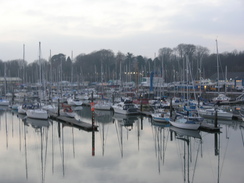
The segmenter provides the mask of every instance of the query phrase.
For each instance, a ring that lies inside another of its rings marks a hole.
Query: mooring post
[[[140,94],[140,111],[142,112],[143,107],[142,102],[142,96]]]
[[[170,130],[170,141],[173,141],[173,131]]]
[[[218,140],[218,133],[215,133],[214,136],[214,140],[215,152],[215,156],[218,156],[219,155],[219,151]]]
[[[198,109],[200,106],[200,96],[198,94]]]
[[[218,119],[217,115],[218,117],[217,113],[217,109],[215,107],[215,117],[214,126],[217,127],[217,126],[218,121],[217,123]]]
[[[172,98],[170,98],[170,118],[172,118]]]
[[[60,116],[60,99],[58,99],[58,111],[57,115]]]

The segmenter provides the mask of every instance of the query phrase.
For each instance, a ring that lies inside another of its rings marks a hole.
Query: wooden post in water
[[[58,136],[60,139],[61,135],[60,128],[61,130],[60,126],[60,122],[58,122]]]
[[[218,156],[219,154],[218,140],[218,133],[215,133],[214,136],[214,140],[215,152],[215,156]]]
[[[143,116],[141,114],[141,130],[143,130]]]
[[[142,104],[142,98],[140,94],[140,111],[142,112],[143,107]]]
[[[173,131],[170,130],[170,141],[173,141]]]
[[[172,98],[170,98],[170,118],[172,118]]]
[[[57,115],[60,116],[60,99],[58,99],[58,111]]]
[[[215,109],[215,116],[214,120],[215,118],[214,123],[214,127],[217,127],[217,122],[218,124],[217,120],[218,121],[217,109]]]
[[[200,96],[198,94],[198,109],[200,106]],[[200,85],[200,87],[201,87],[201,86]]]

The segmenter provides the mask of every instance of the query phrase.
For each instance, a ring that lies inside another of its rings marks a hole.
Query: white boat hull
[[[170,121],[170,124],[175,127],[184,129],[197,130],[199,129],[200,125],[200,123],[190,124],[192,123],[182,123]]]
[[[26,114],[26,109],[23,108],[22,105],[17,107],[19,108],[17,109],[19,114]]]
[[[80,106],[84,103],[83,102],[79,100],[76,100],[69,98],[67,100],[68,105],[76,106]]]
[[[170,131],[171,130],[182,136],[194,137],[195,138],[201,139],[201,135],[200,135],[198,130],[184,129],[182,129],[174,127],[170,127]]]
[[[133,111],[125,110],[118,108],[115,107],[113,108],[115,113],[123,114],[127,115],[138,114],[138,111]]]
[[[7,106],[11,103],[7,100],[4,99],[0,100],[0,106]]]
[[[232,120],[233,114],[228,112],[222,111],[217,111],[217,117],[218,119],[227,120]],[[199,115],[205,118],[215,118],[215,112],[214,110],[210,110],[206,109],[207,110],[199,110]]]
[[[35,109],[33,110],[28,110],[26,111],[27,117],[37,119],[48,119],[48,115],[47,111],[40,109]]]
[[[61,111],[60,109],[60,116],[68,117],[71,118],[75,118],[76,113],[74,112],[66,112],[62,109]]]
[[[125,104],[122,102],[119,103],[112,106],[112,107],[115,113],[123,114],[127,115],[138,114],[138,109],[135,105],[131,103],[127,105],[128,104]]]

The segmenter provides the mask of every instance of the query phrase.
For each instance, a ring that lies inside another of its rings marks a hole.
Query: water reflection
[[[39,139],[40,144],[39,144],[38,148],[40,149],[40,156],[41,174],[41,181],[42,183],[45,182],[45,174],[47,157],[48,139],[48,135],[49,125],[50,125],[48,120],[44,120],[28,118],[25,118],[24,121],[26,120],[27,124],[28,124],[35,129],[35,133],[36,132]],[[25,141],[26,141],[26,134],[24,131],[25,137]],[[28,169],[27,166],[27,164],[26,165],[26,169]],[[25,146],[26,146],[26,142],[25,142]],[[24,148],[26,149],[26,147]],[[25,161],[27,162],[27,160]],[[27,155],[26,156],[27,158]],[[28,173],[27,174],[28,176]]]
[[[113,118],[115,121],[116,132],[119,144],[119,146],[122,159],[124,155],[123,143],[124,141],[124,130],[126,134],[126,138],[128,141],[129,137],[129,132],[132,131],[133,127],[133,125],[137,120],[138,122],[138,116],[127,115],[115,113],[113,116]],[[138,143],[138,147],[139,149],[139,145]],[[138,137],[139,139],[139,134]]]
[[[181,129],[173,127],[170,127],[170,131],[174,134],[174,138],[171,139],[171,140],[175,139],[175,141],[177,141],[180,154],[179,154],[181,158],[181,161],[183,161],[183,166],[182,164],[183,170],[183,178],[184,182],[193,182],[197,164],[197,162],[199,155],[200,147],[202,144],[202,139],[200,134],[199,131],[195,130],[191,130]],[[190,167],[191,167],[192,173],[190,171]],[[192,176],[190,179],[190,172]],[[191,147],[195,147],[194,149]]]
[[[158,171],[160,174],[161,170],[161,164],[164,165],[166,150],[169,137],[169,123],[159,123],[152,120],[152,131],[154,142],[155,150],[155,154],[158,164]]]
[[[117,114],[110,112],[95,111],[95,122],[99,127],[99,131],[91,133],[55,121],[26,119],[25,117],[9,111],[4,111],[0,118],[0,152],[2,163],[0,167],[2,174],[7,174],[13,177],[14,181],[8,177],[1,178],[1,182],[74,182],[109,182],[188,182],[216,182],[226,183],[229,182],[235,177],[235,182],[240,183],[243,181],[242,168],[244,144],[243,127],[243,123],[232,121],[218,121],[221,128],[221,133],[213,133],[182,130],[171,127],[167,124],[155,123],[146,117],[138,116],[129,116]],[[85,112],[79,111],[82,119],[84,119],[91,124],[91,117],[87,113],[91,113],[90,109]]]
[[[109,130],[109,126],[110,128],[111,124],[109,124],[114,122],[112,116],[113,116],[113,112],[111,111],[107,111],[95,110],[95,116],[96,124],[98,125],[101,139],[102,143],[102,156],[106,155],[105,154],[105,144],[107,140],[109,133],[108,135]],[[94,133],[92,136],[94,139],[93,135],[95,135]]]

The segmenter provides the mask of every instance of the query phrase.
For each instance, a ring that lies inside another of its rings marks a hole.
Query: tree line
[[[155,76],[159,76],[164,78],[165,82],[182,81],[186,81],[187,77],[191,77],[191,79],[198,80],[201,78],[210,78],[217,70],[217,60],[219,60],[219,70],[223,73],[223,68],[228,67],[228,72],[244,72],[244,51],[236,51],[220,53],[212,53],[211,55],[208,48],[191,44],[180,44],[173,48],[165,47],[158,50],[157,58],[149,58],[138,55],[137,56],[132,53],[126,53],[119,52],[115,53],[111,50],[107,49],[103,49],[98,51],[94,51],[88,54],[80,54],[74,58],[74,59],[61,53],[54,55],[47,60],[42,58],[33,62],[28,64],[25,60],[21,59],[6,61],[0,60],[0,77],[20,77],[24,83],[35,83],[41,81],[57,82],[61,81],[82,82],[86,81],[91,82],[106,82],[110,80],[120,80],[124,82],[128,82],[132,81],[136,82],[140,82],[141,78],[149,76],[153,72]]]

